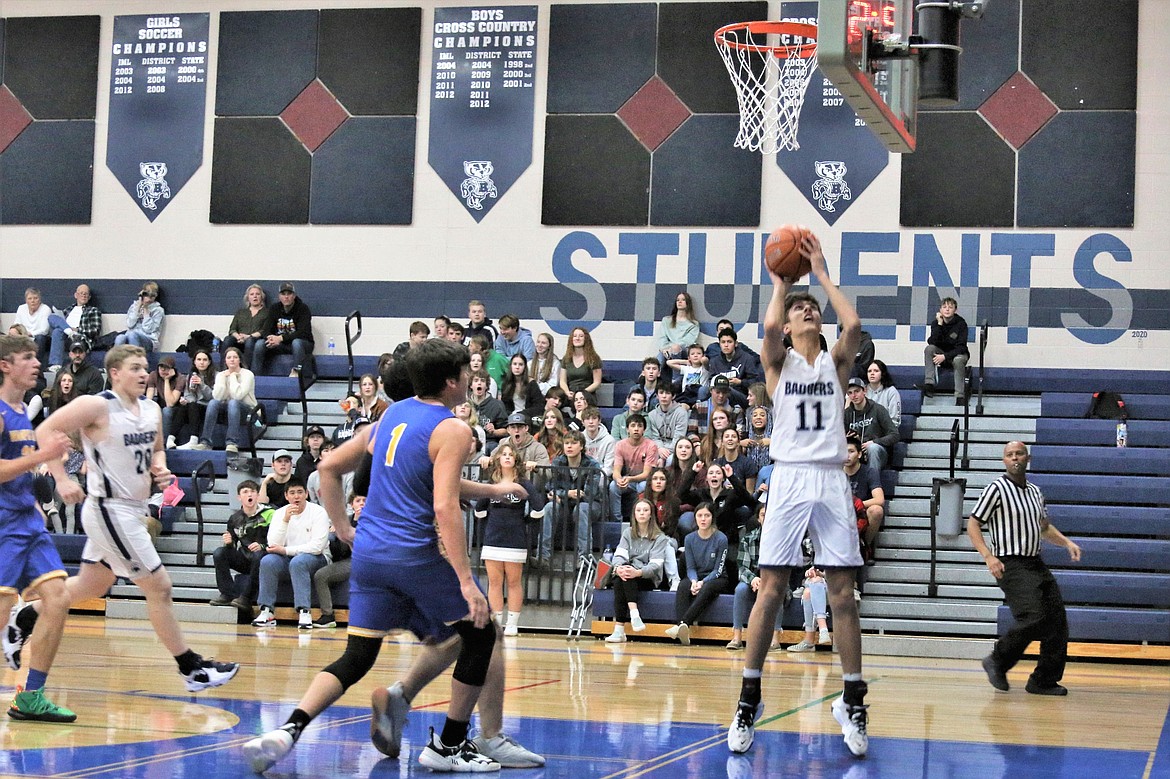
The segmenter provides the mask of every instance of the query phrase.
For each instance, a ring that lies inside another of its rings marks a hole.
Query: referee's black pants
[[[1003,576],[998,581],[1014,619],[1015,623],[996,644],[992,654],[996,663],[1005,673],[1017,663],[1031,642],[1040,641],[1040,657],[1031,679],[1037,686],[1051,687],[1062,679],[1067,659],[1068,627],[1065,606],[1056,580],[1040,557],[1005,556],[1000,558],[1004,566]]]

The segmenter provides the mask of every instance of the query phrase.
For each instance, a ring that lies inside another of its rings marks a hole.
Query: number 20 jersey
[[[133,413],[114,392],[107,390],[96,396],[107,402],[109,422],[108,434],[105,440],[96,443],[83,436],[83,442],[87,463],[87,492],[90,497],[127,501],[145,504],[152,492],[151,461],[160,427],[161,413],[156,402],[143,398],[138,399],[138,414]]]
[[[770,449],[771,458],[775,463],[843,467],[846,451],[843,415],[844,399],[836,366],[830,352],[821,351],[811,366],[795,349],[789,348],[773,398],[773,426]]]

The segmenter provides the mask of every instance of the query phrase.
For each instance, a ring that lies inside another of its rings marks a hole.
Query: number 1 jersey
[[[830,352],[821,351],[811,366],[795,349],[789,348],[773,398],[773,424],[770,452],[773,462],[799,465],[812,464],[842,467],[846,456],[845,434],[843,417],[844,399],[836,366]]]

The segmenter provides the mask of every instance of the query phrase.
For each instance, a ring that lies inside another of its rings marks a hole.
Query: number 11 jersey
[[[811,366],[794,348],[789,348],[773,398],[773,427],[769,454],[775,463],[843,467],[846,455],[845,434],[843,417],[844,397],[835,363],[830,352],[820,351]]]

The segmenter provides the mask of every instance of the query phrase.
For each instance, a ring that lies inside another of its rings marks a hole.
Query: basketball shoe
[[[398,757],[401,750],[401,738],[411,705],[405,700],[401,681],[387,688],[378,687],[371,693],[371,720],[370,731],[372,743],[383,754],[392,758]]]
[[[242,747],[245,757],[253,771],[261,774],[290,752],[295,742],[292,733],[286,728],[280,728],[248,741]]]
[[[834,701],[831,708],[834,717],[841,727],[845,745],[855,757],[865,757],[868,747],[867,724],[867,713],[868,705],[852,705],[846,704],[843,696]]]
[[[754,734],[755,722],[764,710],[764,703],[760,702],[753,708],[741,701],[738,706],[728,733],[727,739],[729,750],[734,753],[740,754],[745,752],[751,747],[754,740]]]
[[[501,767],[499,763],[479,753],[474,743],[468,739],[458,746],[446,746],[431,727],[428,742],[419,755],[419,763],[435,772],[488,772],[499,771]]]

